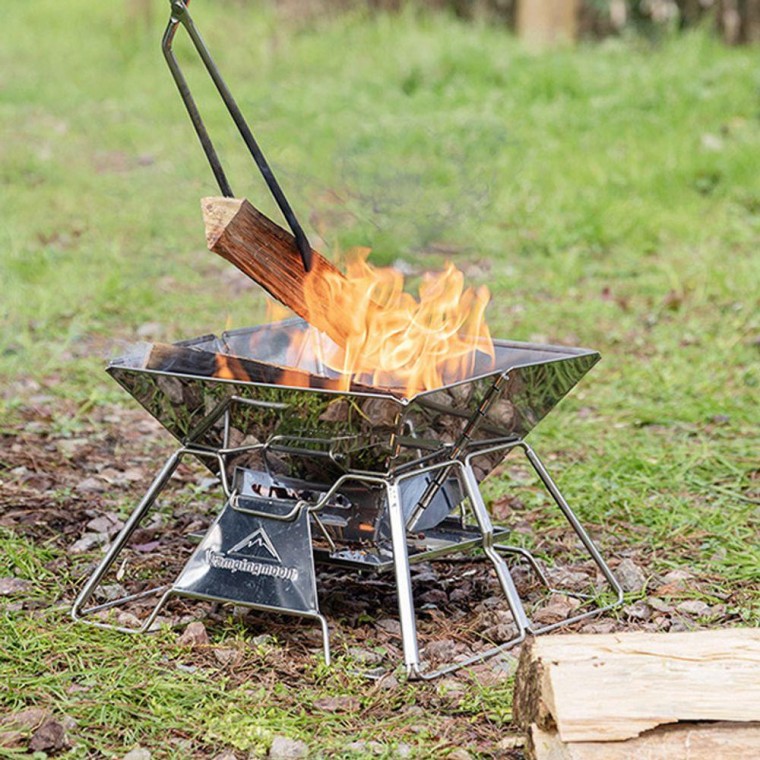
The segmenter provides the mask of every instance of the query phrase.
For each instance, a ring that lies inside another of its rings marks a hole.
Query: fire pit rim
[[[251,386],[287,390],[326,393],[337,396],[348,395],[365,398],[377,398],[396,401],[402,408],[442,391],[500,376],[505,376],[517,369],[555,363],[584,357],[593,358],[592,366],[601,359],[601,353],[591,348],[509,340],[496,338],[493,342],[494,347],[527,351],[537,351],[557,355],[526,361],[518,361],[503,369],[497,367],[447,383],[435,388],[422,390],[408,396],[402,394],[401,389],[377,386],[367,390],[368,386],[361,384],[344,389],[336,388],[293,385],[235,378],[225,378],[214,375],[198,374],[138,366],[134,363],[136,356],[145,356],[155,344],[149,341],[138,342],[130,346],[131,350],[109,361],[105,371],[112,375],[112,370],[127,369],[147,374],[194,380],[200,379],[233,385]],[[220,337],[210,332],[199,337],[174,342],[169,345],[194,351],[209,356],[218,355],[247,360],[253,358],[222,350],[214,352],[194,345],[203,342],[217,341],[221,350],[225,347],[224,339],[226,335],[241,334],[248,330],[277,326],[284,327],[299,323],[306,324],[302,319],[292,318],[280,322],[223,332]],[[309,375],[328,380],[332,378],[302,370]],[[272,365],[282,369],[299,369],[301,368]]]

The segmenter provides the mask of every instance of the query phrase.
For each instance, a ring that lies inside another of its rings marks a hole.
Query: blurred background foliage
[[[544,13],[560,13],[566,6],[572,6],[576,21],[573,36],[583,39],[598,39],[613,35],[636,33],[650,36],[674,32],[699,25],[711,27],[729,44],[760,43],[760,0],[280,0],[276,5],[292,16],[308,16],[364,7],[370,10],[397,11],[405,6],[416,5],[451,12],[462,18],[489,22],[516,30],[520,11],[528,6],[535,8],[544,7]],[[131,0],[137,3],[150,4],[151,0]],[[237,0],[243,4],[252,0]]]

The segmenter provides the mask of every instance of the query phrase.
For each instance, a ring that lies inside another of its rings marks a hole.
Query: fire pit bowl
[[[471,377],[405,398],[397,388],[375,388],[357,381],[347,390],[337,390],[339,376],[309,356],[296,366],[287,365],[288,347],[309,328],[303,320],[293,319],[272,324],[211,335],[171,345],[142,344],[109,365],[107,372],[177,439],[217,450],[231,443],[265,444],[292,477],[321,477],[359,471],[387,474],[425,454],[432,458],[449,456],[451,447],[474,444],[502,438],[523,439],[600,358],[598,353],[587,349],[494,340],[495,359],[479,353]],[[479,482],[502,459],[503,453],[479,459],[476,469]],[[308,452],[308,457],[289,455],[293,448]],[[205,463],[216,470],[218,462],[205,458]]]

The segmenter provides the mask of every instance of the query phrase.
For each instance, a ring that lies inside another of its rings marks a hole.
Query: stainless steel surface
[[[142,344],[109,365],[108,372],[179,440],[215,450],[224,446],[225,429],[221,421],[207,423],[210,412],[236,397],[249,403],[231,405],[228,423],[234,442],[266,443],[271,466],[283,474],[307,480],[325,481],[347,472],[390,473],[424,455],[443,458],[460,441],[468,445],[492,439],[525,437],[600,358],[597,352],[584,349],[495,341],[495,364],[481,354],[471,377],[405,399],[398,388],[381,389],[358,383],[349,391],[334,390],[335,376],[312,359],[291,360],[287,348],[307,327],[301,319],[200,338],[167,347]],[[502,458],[498,455],[476,462],[476,473],[480,481]],[[491,394],[491,401],[485,414],[480,413],[483,400]],[[300,444],[305,456],[295,457],[290,452]],[[262,469],[255,460],[250,462],[254,469]],[[235,373],[236,379],[217,375]]]
[[[160,599],[139,630],[149,630],[171,596],[230,602],[314,619],[320,623],[326,661],[330,656],[327,622],[319,610],[314,559],[361,570],[394,570],[406,674],[411,678],[431,679],[485,659],[518,644],[529,633],[542,633],[603,612],[622,602],[622,590],[594,544],[532,448],[523,439],[599,358],[595,351],[497,341],[495,366],[485,366],[483,356],[470,377],[406,399],[396,388],[377,389],[358,382],[347,391],[333,388],[335,378],[312,358],[292,359],[291,340],[306,328],[300,320],[196,339],[171,346],[146,345],[113,362],[108,371],[183,444],[168,461],[79,595],[72,611],[73,617],[106,627],[129,630],[97,616],[111,608],[155,593]],[[548,589],[547,577],[530,551],[503,543],[509,528],[494,527],[478,488],[479,481],[514,448],[520,449],[613,592],[615,600],[579,595],[584,604],[576,615],[552,626],[535,626],[527,615],[503,555],[519,556]],[[494,569],[515,625],[510,639],[461,661],[430,671],[420,656],[410,570],[412,562],[479,547]],[[227,503],[174,583],[88,607],[89,601],[184,456],[194,456],[219,474]]]

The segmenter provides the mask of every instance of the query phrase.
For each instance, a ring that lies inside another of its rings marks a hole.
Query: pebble
[[[284,736],[278,735],[273,738],[268,757],[272,760],[296,760],[300,758],[307,758],[309,751],[308,746],[303,741],[291,739]]]
[[[360,701],[357,697],[349,695],[340,695],[336,696],[327,696],[314,700],[314,708],[324,712],[336,713],[337,712],[358,712],[360,708]]]
[[[676,609],[680,612],[687,614],[701,617],[709,614],[711,610],[710,606],[704,602],[699,600],[687,600],[677,605]]]
[[[347,651],[348,655],[359,664],[364,665],[377,665],[381,663],[383,659],[383,654],[359,647],[350,647]]]
[[[209,639],[207,631],[204,624],[199,621],[194,621],[187,626],[177,640],[178,645],[195,647],[198,646],[204,646],[209,644]]]
[[[71,745],[66,736],[65,727],[59,722],[50,718],[40,726],[33,734],[29,742],[29,749],[33,752],[56,752]]]
[[[129,752],[124,756],[123,760],[151,760],[151,752],[145,748],[140,747],[136,747]]]
[[[30,581],[13,577],[4,577],[0,579],[0,596],[7,596],[25,593],[31,590],[32,586]]]
[[[630,618],[645,621],[651,617],[651,610],[648,604],[642,601],[639,601],[631,605],[625,606],[622,611],[627,616]]]
[[[626,558],[615,569],[614,574],[625,592],[630,593],[637,593],[643,590],[646,583],[646,578],[640,567],[633,562],[630,558]]]
[[[399,621],[389,618],[385,618],[377,621],[377,627],[390,634],[398,636],[402,635]]]
[[[93,477],[88,477],[81,481],[76,485],[74,490],[81,493],[101,493],[105,491],[107,487],[105,483],[97,478]]]
[[[78,554],[85,553],[108,542],[108,536],[105,534],[88,532],[70,546],[69,553],[74,554]]]

